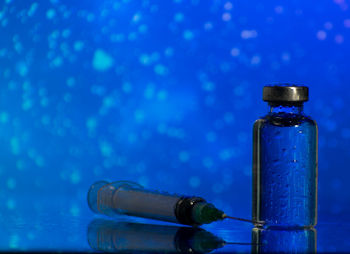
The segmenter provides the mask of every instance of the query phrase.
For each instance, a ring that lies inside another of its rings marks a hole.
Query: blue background
[[[97,180],[132,180],[149,188],[202,196],[234,216],[251,217],[251,201],[252,127],[254,120],[267,113],[267,106],[262,100],[262,86],[274,82],[290,82],[306,84],[310,87],[310,100],[305,106],[305,111],[319,123],[319,222],[329,222],[344,217],[350,212],[349,169],[350,115],[349,70],[350,48],[350,25],[349,2],[345,0],[323,1],[201,1],[197,0],[153,1],[89,1],[67,0],[36,1],[2,0],[0,6],[0,185],[0,198],[4,223],[9,215],[49,213],[59,208],[68,217],[93,216],[86,205],[86,194],[90,185]],[[10,225],[3,246],[18,247],[21,243],[32,240],[29,236],[17,234],[13,240]],[[50,202],[63,205],[50,207]],[[50,200],[45,206],[42,198]]]

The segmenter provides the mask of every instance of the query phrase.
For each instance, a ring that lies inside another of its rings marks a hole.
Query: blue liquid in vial
[[[298,227],[310,227],[316,225],[317,220],[317,123],[302,113],[302,105],[292,105],[292,106],[280,105],[271,107],[270,113],[262,119],[257,120],[254,126],[254,133],[253,198],[253,220],[265,221],[265,226]]]

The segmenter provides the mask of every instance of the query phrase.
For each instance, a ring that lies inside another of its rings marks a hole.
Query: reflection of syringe
[[[156,225],[133,223],[121,222],[98,219],[91,222],[88,228],[88,241],[91,248],[98,251],[121,253],[208,253],[216,249],[224,247],[228,243],[209,232],[200,228]],[[237,244],[243,245],[241,242]]]
[[[209,223],[227,218],[244,221],[251,222],[257,225],[262,225],[262,222],[252,221],[244,219],[228,216],[222,211],[218,209],[213,205],[206,202],[203,198],[197,197],[189,197],[178,195],[174,195],[146,190],[141,186],[131,182],[122,181],[111,183],[100,181],[92,185],[88,193],[88,203],[90,207],[94,212],[112,216],[116,214],[122,214],[172,222],[187,225],[196,226]]]

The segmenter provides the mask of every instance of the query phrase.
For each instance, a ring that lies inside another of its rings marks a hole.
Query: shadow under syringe
[[[122,253],[204,253],[208,253],[214,250],[221,248],[227,244],[224,240],[201,228],[158,225],[122,222],[100,219],[96,219],[89,224],[88,229],[88,241],[91,248],[98,251]]]

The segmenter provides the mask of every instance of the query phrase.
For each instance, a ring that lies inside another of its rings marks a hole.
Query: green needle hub
[[[224,212],[218,209],[210,203],[201,202],[194,205],[192,212],[192,216],[195,221],[199,224],[208,224],[216,221],[225,219]]]

